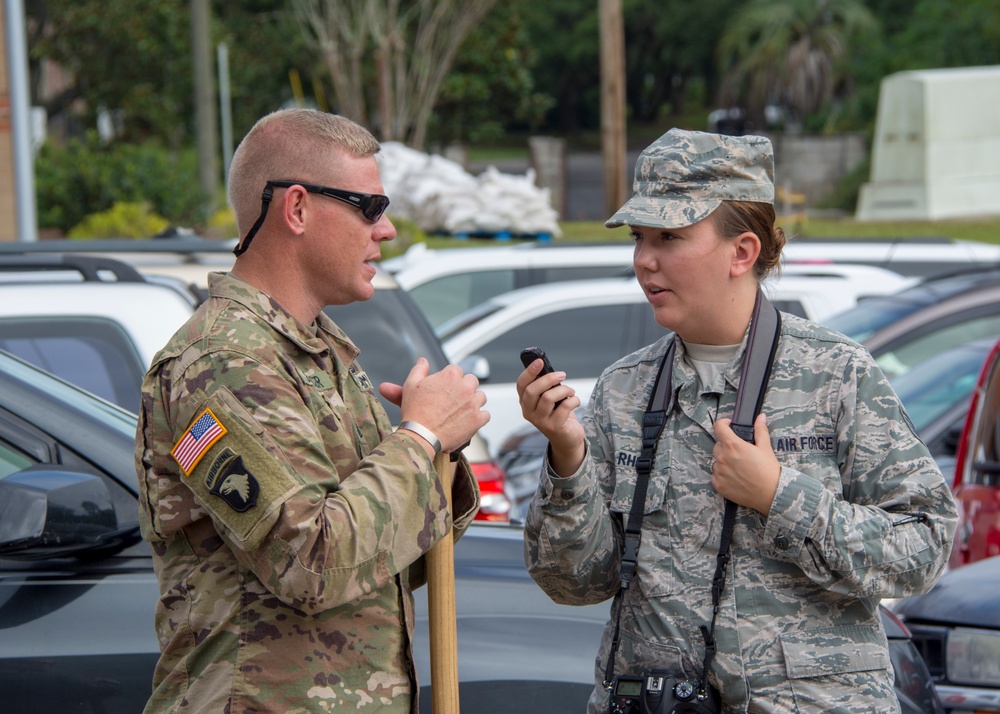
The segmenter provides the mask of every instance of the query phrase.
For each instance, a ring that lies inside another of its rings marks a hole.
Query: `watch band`
[[[435,457],[441,452],[442,446],[440,441],[434,433],[424,426],[412,420],[405,420],[400,423],[399,428],[408,430],[416,434],[428,442],[432,446]]]

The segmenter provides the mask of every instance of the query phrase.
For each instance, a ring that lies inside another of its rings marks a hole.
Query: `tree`
[[[697,3],[686,0],[626,0],[624,7],[627,44],[627,92],[631,118],[639,122],[657,122],[666,110],[675,115],[684,115],[688,110],[689,101],[698,86],[714,88],[717,83],[715,48],[727,17],[739,9],[746,0],[701,0]],[[704,101],[710,101],[714,91],[706,91]]]
[[[878,28],[875,17],[860,0],[752,0],[745,8],[732,16],[720,39],[718,53],[724,77],[719,101],[725,106],[744,105],[753,121],[763,126],[765,107],[770,104],[780,105],[788,112],[791,126],[800,126],[807,116],[828,107],[835,97],[849,92],[849,77],[846,71],[851,42],[861,42]]]
[[[155,136],[174,148],[183,144],[192,128],[193,96],[190,17],[187,2],[183,0],[48,0],[32,3],[28,9],[35,27],[31,35],[38,39],[30,51],[35,62],[42,56],[61,66],[71,79],[64,91],[45,104],[50,119],[70,111],[82,114],[86,126],[95,127],[97,116],[103,112],[116,118],[116,130],[124,140],[137,142]]]
[[[378,110],[376,120],[383,140],[398,140],[420,149],[426,140],[428,123],[444,80],[462,43],[492,8],[495,0],[306,0],[293,0],[293,6],[301,22],[308,44],[322,56],[333,84],[339,111],[362,124],[369,124],[369,108],[374,101]]]
[[[512,130],[534,130],[544,122],[546,113],[555,103],[549,94],[537,91],[534,74],[537,63],[537,49],[527,32],[523,19],[522,2],[504,2],[497,6],[469,36],[457,55],[452,70],[445,79],[429,127],[429,139],[445,144],[455,142],[484,144],[501,140],[506,132]]]
[[[522,13],[527,31],[538,56],[535,72],[535,82],[540,91],[555,97],[556,101],[550,120],[550,128],[563,134],[585,129],[592,129],[600,126],[600,74],[598,16],[598,2],[594,0],[548,0],[541,2],[530,0],[522,3]]]

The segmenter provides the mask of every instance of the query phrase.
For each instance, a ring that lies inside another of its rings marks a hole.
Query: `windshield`
[[[134,438],[136,426],[136,414],[122,408],[35,367],[5,352],[0,349],[0,371],[21,382],[29,384],[48,393],[55,399],[74,409],[88,413],[112,429],[126,435],[131,439]]]
[[[472,308],[460,314],[440,325],[435,331],[441,341],[445,342],[450,338],[502,309],[501,305],[486,302]]]
[[[997,280],[997,272],[972,271],[966,274],[934,279],[891,295],[865,298],[855,306],[823,320],[824,325],[862,343],[884,327],[925,307],[936,304],[949,297],[975,289],[978,285],[991,284]]]
[[[858,342],[863,342],[884,327],[891,324],[923,307],[923,302],[892,297],[872,298],[861,301],[855,306],[824,320],[826,326]]]
[[[923,430],[950,410],[970,399],[984,361],[993,344],[992,340],[974,342],[947,350],[917,365],[913,369],[893,380],[892,384],[918,432]]]
[[[448,360],[429,325],[407,293],[397,288],[375,290],[371,300],[340,306],[328,306],[324,310],[360,350],[359,361],[375,388],[384,381],[402,385],[418,357],[424,357],[429,361],[431,373],[436,372],[447,366]],[[379,393],[379,398],[393,424],[400,420],[399,408],[385,400]]]

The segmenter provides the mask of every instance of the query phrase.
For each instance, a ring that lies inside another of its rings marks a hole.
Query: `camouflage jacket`
[[[722,692],[725,712],[898,712],[886,639],[877,607],[880,599],[900,597],[928,590],[944,569],[956,526],[956,507],[949,488],[883,374],[863,347],[827,329],[785,314],[764,408],[773,448],[781,465],[779,485],[768,516],[739,507],[724,592],[715,631],[718,650],[708,678]],[[588,455],[578,473],[562,480],[546,467],[527,516],[525,558],[533,579],[557,602],[581,606],[615,598],[596,662],[597,682],[588,711],[608,712],[607,693],[601,688],[616,616],[621,613],[621,641],[615,661],[615,676],[659,669],[700,678],[706,646],[699,627],[712,621],[711,586],[719,545],[725,500],[710,485],[715,418],[732,415],[746,340],[724,372],[724,389],[703,389],[679,340],[673,370],[673,394],[648,487],[636,578],[623,596],[618,578],[623,536],[636,479],[635,460],[641,449],[640,425],[669,336],[609,366],[597,383],[585,421]]]
[[[161,592],[154,623],[161,650],[147,712],[250,712],[417,711],[416,678],[411,649],[414,617],[411,589],[422,583],[422,557],[453,525],[444,492],[421,442],[406,433],[395,433],[357,360],[358,350],[329,318],[320,314],[315,330],[301,324],[267,296],[231,275],[211,274],[210,297],[155,358],[144,381],[136,447],[142,534],[151,544]],[[463,458],[453,488],[456,536],[467,527],[478,506],[478,488]]]

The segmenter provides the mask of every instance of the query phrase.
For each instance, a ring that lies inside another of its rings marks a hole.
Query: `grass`
[[[788,235],[802,238],[815,237],[839,237],[848,238],[867,237],[876,238],[945,237],[956,240],[967,240],[1000,245],[1000,218],[957,219],[930,221],[857,221],[849,218],[829,219],[813,217],[790,216],[778,221]]]
[[[874,221],[862,222],[847,218],[821,218],[797,215],[779,217],[778,222],[790,238],[829,237],[846,238],[880,238],[945,237],[956,240],[968,240],[1000,245],[1000,218],[990,218],[954,220],[892,222]],[[563,234],[558,238],[552,239],[554,243],[586,243],[629,242],[630,238],[625,228],[609,230],[600,221],[566,221],[559,224]],[[430,236],[427,240],[429,247],[436,248],[467,247],[471,248],[516,243],[517,239],[501,242],[490,239],[460,239],[441,236]]]

